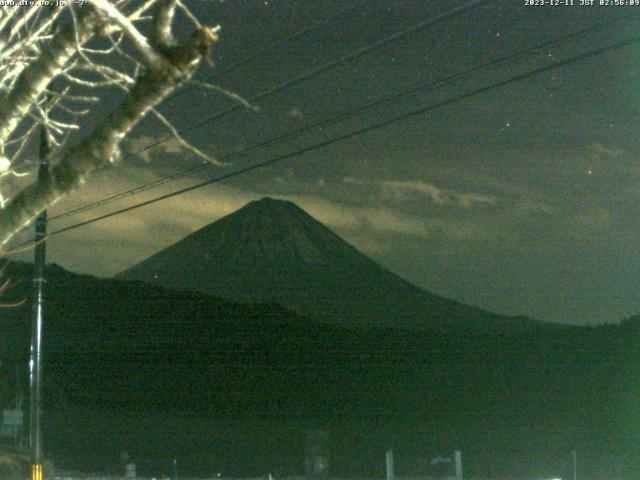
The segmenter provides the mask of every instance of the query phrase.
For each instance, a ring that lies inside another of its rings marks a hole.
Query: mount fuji
[[[493,313],[439,296],[419,288],[386,269],[359,251],[292,202],[266,197],[258,201],[253,201],[231,214],[201,229],[117,275],[118,279],[140,281],[173,289],[197,291],[244,303],[277,303],[312,320],[359,328],[387,327],[414,330],[445,330],[489,332],[499,330],[528,329],[544,323],[523,317],[510,317]]]

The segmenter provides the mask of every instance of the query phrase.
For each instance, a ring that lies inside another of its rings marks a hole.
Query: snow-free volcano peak
[[[171,288],[199,291],[242,302],[275,302],[312,319],[344,325],[366,327],[384,326],[411,329],[443,328],[492,329],[513,326],[528,326],[536,323],[526,319],[501,316],[432,294],[411,284],[370,259],[292,202],[266,197],[249,203],[235,212],[206,226],[118,275],[122,279],[138,280]]]
[[[299,214],[306,215],[306,212],[292,202],[266,196],[260,199],[252,201],[247,204],[236,212],[238,214],[242,213],[248,215],[284,215],[288,214],[293,215]]]

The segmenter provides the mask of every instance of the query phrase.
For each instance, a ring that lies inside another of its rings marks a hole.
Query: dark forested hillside
[[[637,420],[639,331],[637,319],[602,328],[540,328],[524,333],[517,329],[499,334],[416,332],[379,328],[355,330],[311,322],[272,304],[239,305],[199,293],[178,292],[134,282],[107,280],[77,275],[52,265],[48,272],[45,341],[47,451],[61,464],[88,468],[97,464],[113,468],[122,449],[139,458],[140,469],[158,474],[169,459],[179,455],[185,468],[203,475],[217,469],[236,475],[302,471],[303,434],[309,427],[320,426],[331,432],[334,472],[355,475],[380,473],[385,447],[396,447],[399,475],[424,472],[426,457],[455,448],[463,449],[469,474],[525,472],[555,475],[573,448],[580,450],[583,472],[610,471],[611,465],[637,473],[637,459],[631,454],[638,440]],[[2,310],[3,366],[10,373],[15,363],[27,364],[30,307]],[[8,301],[28,294],[28,268],[14,264],[9,275],[25,280],[11,291]]]

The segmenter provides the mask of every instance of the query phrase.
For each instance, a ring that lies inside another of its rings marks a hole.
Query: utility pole
[[[45,241],[47,233],[47,213],[45,209],[36,217],[35,228],[35,249],[33,279],[32,332],[30,355],[30,439],[32,474],[32,480],[43,480],[42,466],[43,460],[41,430],[41,388],[43,316],[44,285],[45,281],[44,272],[46,249]],[[49,173],[48,159],[49,147],[46,130],[42,125],[40,132],[38,183],[47,181]]]
[[[461,451],[459,450],[455,450],[454,454],[455,468],[455,476],[456,480],[463,480],[462,460]]]
[[[393,451],[390,447],[386,452],[386,480],[395,480],[394,465],[394,460]]]
[[[21,380],[20,370],[21,366],[17,365],[16,366],[16,411],[20,413],[24,419],[23,410],[23,398]],[[24,423],[21,422],[17,430],[16,437],[15,446],[17,450],[22,450],[25,446],[25,437],[26,439]]]
[[[573,480],[576,480],[577,478],[577,452],[575,449],[572,453],[573,459]]]

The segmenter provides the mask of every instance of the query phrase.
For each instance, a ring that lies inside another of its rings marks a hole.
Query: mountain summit
[[[413,285],[387,270],[363,254],[293,203],[266,197],[258,201],[252,201],[237,211],[199,230],[180,241],[119,274],[119,279],[136,280],[181,290],[194,290],[241,302],[275,302],[311,319],[353,327],[390,327],[417,330],[436,328],[490,331],[498,329],[529,326],[539,323],[520,317],[513,318],[495,314],[432,294]]]

